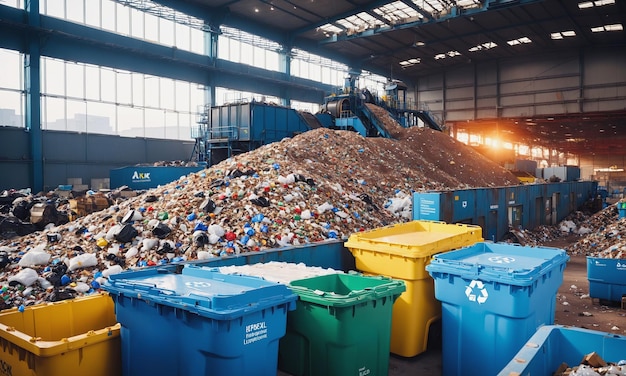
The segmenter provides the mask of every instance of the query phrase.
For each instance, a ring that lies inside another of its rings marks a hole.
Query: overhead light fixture
[[[483,50],[488,50],[497,46],[497,44],[493,42],[486,42],[488,43],[483,43],[476,46],[470,48],[469,51],[472,52]]]
[[[405,61],[400,61],[399,64],[404,68],[418,64],[421,62],[421,58],[411,58],[413,59],[403,60]]]
[[[623,29],[623,25],[621,24],[609,24],[611,25],[607,25],[596,27],[591,28],[591,31],[595,33],[598,32],[620,31],[624,30]]]
[[[530,38],[526,37],[521,37],[516,39],[507,41],[508,44],[512,46],[516,45],[523,44],[531,43],[532,41]]]
[[[425,45],[426,44],[422,41],[417,41],[412,44],[413,47],[420,47]]]
[[[569,30],[571,31],[565,31],[552,33],[550,34],[551,38],[551,39],[556,40],[563,39],[566,37],[572,37],[576,36],[576,35],[575,31]]]
[[[608,5],[611,5],[615,3],[615,0],[598,0],[596,1],[587,1],[579,3],[578,4],[579,9],[586,9],[591,8],[595,6],[596,7]]]

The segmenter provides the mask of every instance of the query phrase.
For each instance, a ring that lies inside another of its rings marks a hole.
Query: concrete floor
[[[440,336],[440,328],[434,328],[438,324],[433,324],[433,328],[431,328],[438,338],[438,340],[431,337],[427,351],[411,358],[406,358],[390,354],[389,371],[388,376],[413,376],[417,375],[424,376],[440,376],[442,373],[442,360]]]
[[[442,372],[441,337],[441,321],[434,323],[431,327],[427,351],[410,358],[401,357],[394,354],[390,354],[389,361],[389,371],[388,376],[441,376]],[[279,370],[276,376],[293,376],[290,374]],[[382,376],[380,375],[367,375],[370,376]]]

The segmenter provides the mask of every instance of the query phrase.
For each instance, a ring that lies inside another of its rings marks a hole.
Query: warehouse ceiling
[[[323,56],[349,63],[350,67],[398,78],[416,78],[469,64],[562,51],[576,51],[598,47],[624,49],[626,45],[624,28],[626,17],[626,0],[373,0],[187,0],[183,1],[155,0],[160,3],[184,11],[185,6],[198,6],[210,14],[216,25],[226,25]],[[615,151],[617,146],[626,144],[626,127],[624,113],[597,114],[564,116],[541,119],[502,119],[498,121],[467,123],[462,126],[479,134],[498,131],[500,138],[546,146],[557,146],[561,151],[574,153],[589,152],[591,147],[599,153]],[[128,4],[146,0],[119,0]]]
[[[453,129],[459,132],[467,132],[502,141],[516,142],[531,146],[543,146],[566,153],[584,156],[605,155],[624,155],[626,142],[626,111],[621,112],[601,113],[589,113],[573,115],[548,116],[530,118],[510,119],[499,119],[465,122],[457,122],[452,124]]]
[[[597,46],[625,47],[623,24],[626,17],[626,2],[622,0],[490,0],[376,0],[372,1],[356,0],[185,0],[210,9],[210,14],[217,15],[223,23],[262,36],[278,36],[310,51],[343,57],[351,62],[355,68],[388,73],[395,72],[404,76],[419,77],[447,68],[474,62]]]

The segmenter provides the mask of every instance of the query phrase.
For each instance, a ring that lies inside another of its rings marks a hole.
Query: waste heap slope
[[[354,132],[317,129],[258,148],[134,197],[118,201],[109,208],[56,227],[50,226],[42,231],[0,242],[0,282],[2,286],[0,308],[65,299],[97,290],[108,276],[126,269],[249,252],[278,247],[346,238],[352,233],[410,219],[411,192],[415,191],[510,185],[516,182],[513,175],[446,135],[432,130],[415,128],[404,131],[401,139],[364,138]]]

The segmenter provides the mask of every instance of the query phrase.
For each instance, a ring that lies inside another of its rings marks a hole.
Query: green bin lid
[[[406,288],[404,281],[381,276],[367,276],[357,273],[351,273],[349,274],[333,274],[292,281],[289,285],[295,293],[299,296],[300,300],[326,306],[339,307],[345,307],[352,306],[364,301],[372,301],[387,297],[391,297],[395,300]]]

